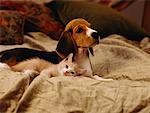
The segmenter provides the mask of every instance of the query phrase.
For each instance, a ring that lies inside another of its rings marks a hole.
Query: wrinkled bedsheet
[[[48,76],[44,76],[21,73],[22,72],[14,72],[8,69],[4,69],[0,71],[0,113],[139,113],[150,113],[150,50],[150,41],[147,37],[140,42],[133,42],[125,39],[125,38],[118,35],[112,35],[101,40],[100,44],[94,47],[94,56],[90,56],[94,73],[104,78],[112,78],[112,81],[100,81],[96,80],[86,77],[63,77],[61,76],[49,78]],[[3,50],[16,47],[26,47],[48,51],[54,50],[56,46],[57,42],[52,40],[43,34],[41,33],[30,33],[34,37],[25,36],[25,42],[23,45],[5,46],[0,45],[0,49]]]

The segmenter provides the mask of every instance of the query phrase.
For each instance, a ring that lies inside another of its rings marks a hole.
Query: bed
[[[0,112],[3,113],[139,113],[150,113],[150,41],[149,37],[145,37],[140,41],[131,41],[127,37],[116,34],[109,35],[102,39],[99,44],[94,47],[94,51],[95,55],[90,57],[94,73],[104,78],[110,78],[114,80],[110,81],[100,81],[96,80],[86,77],[81,76],[79,77],[71,77],[61,76],[49,78],[48,76],[42,76],[35,74],[26,74],[24,73],[11,71],[10,69],[0,69]],[[24,47],[46,51],[50,51],[54,50],[58,42],[59,41],[54,40],[44,32],[28,32],[28,35],[23,34],[24,42],[20,45],[0,45],[0,51],[7,50],[13,48],[20,47]]]

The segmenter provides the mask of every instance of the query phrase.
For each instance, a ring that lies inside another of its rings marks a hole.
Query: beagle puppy
[[[93,74],[91,62],[89,58],[89,53],[90,51],[92,55],[94,55],[93,51],[93,47],[97,44],[99,44],[100,36],[98,32],[96,30],[92,29],[91,28],[91,24],[85,20],[81,18],[77,18],[79,19],[75,19],[71,21],[66,25],[65,30],[66,31],[70,32],[72,36],[75,41],[78,48],[78,53],[75,54],[75,60],[80,67],[87,70],[86,76],[91,77],[93,78]]]
[[[17,48],[9,50],[4,51],[0,53],[2,55],[0,59],[1,62],[6,63],[11,66],[16,64],[21,61],[35,57],[39,57],[40,58],[48,61],[52,63],[58,63],[68,55],[71,53],[75,54],[74,55],[74,59],[80,66],[88,71],[86,75],[90,77],[93,76],[92,66],[89,57],[89,50],[93,56],[94,55],[92,47],[99,43],[99,38],[100,40],[99,34],[97,31],[90,28],[91,27],[90,23],[85,20],[81,18],[77,18],[72,20],[67,24],[63,33],[62,34],[57,46],[56,50],[51,52],[40,51],[31,49],[23,48]]]
[[[98,32],[96,30],[92,29],[91,28],[91,24],[89,23],[85,20],[81,18],[77,18],[79,19],[75,19],[69,22],[66,26],[65,31],[70,32],[72,37],[75,41],[78,49],[77,49],[74,60],[75,60],[75,61],[78,65],[78,67],[79,65],[81,69],[82,68],[86,70],[86,73],[82,76],[86,76],[97,80],[104,81],[111,81],[114,79],[105,79],[101,77],[97,76],[99,75],[94,75],[91,62],[89,56],[89,52],[93,55],[94,55],[93,51],[93,47],[97,44],[99,44],[100,36]]]

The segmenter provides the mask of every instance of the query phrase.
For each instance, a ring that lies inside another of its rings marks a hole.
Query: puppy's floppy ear
[[[66,57],[71,53],[73,53],[75,55],[78,51],[77,45],[76,44],[70,32],[66,31],[64,31],[61,36],[59,41],[57,45],[56,51],[60,53],[61,54]]]
[[[92,47],[89,48],[90,53],[94,56],[94,52]]]

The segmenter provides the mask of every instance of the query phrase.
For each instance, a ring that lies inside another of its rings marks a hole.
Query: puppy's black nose
[[[95,39],[98,40],[99,36],[100,36],[98,32],[94,32],[90,35]]]

